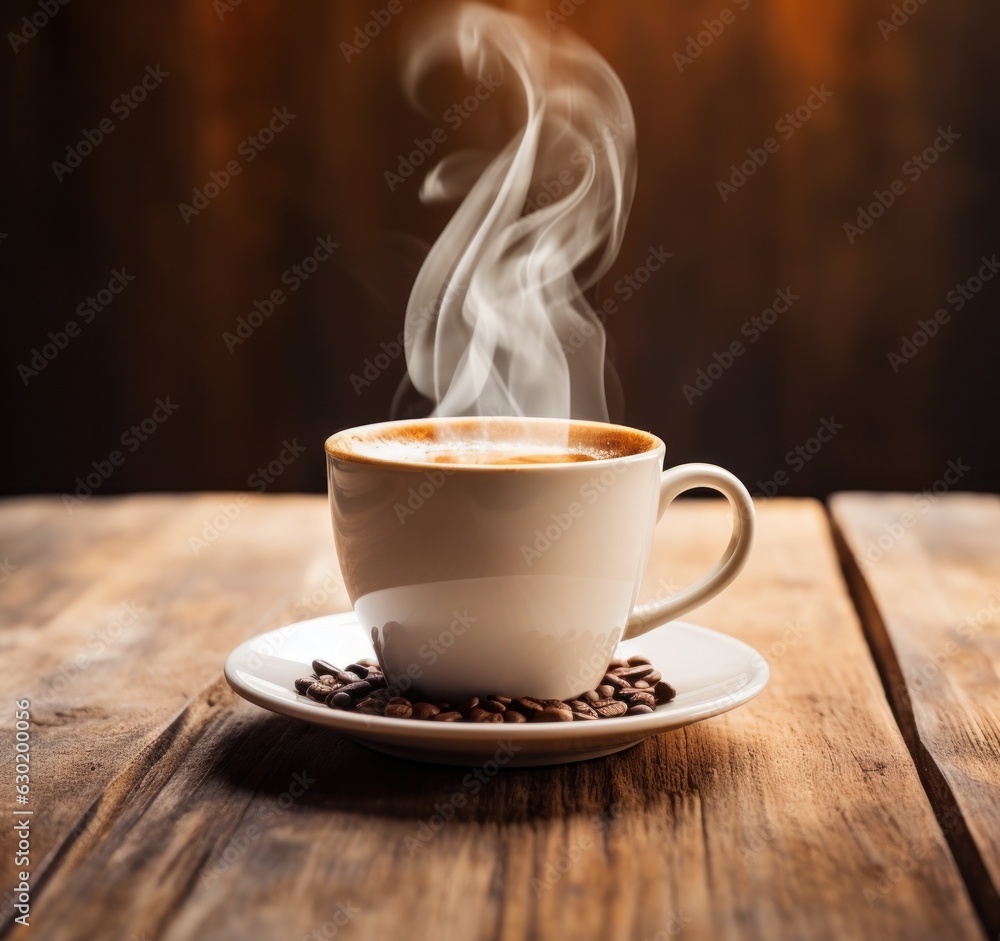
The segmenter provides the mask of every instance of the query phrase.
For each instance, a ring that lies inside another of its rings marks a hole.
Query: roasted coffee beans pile
[[[411,700],[390,687],[376,660],[362,659],[341,669],[322,660],[313,660],[314,674],[294,681],[296,691],[332,708],[365,714],[430,721],[504,723],[585,721],[651,713],[657,705],[670,702],[677,693],[645,657],[633,656],[627,659],[613,658],[601,685],[571,700],[544,700],[531,697],[511,698],[499,695],[473,696],[459,702],[435,702]]]

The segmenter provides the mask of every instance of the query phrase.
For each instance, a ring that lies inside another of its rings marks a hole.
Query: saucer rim
[[[366,715],[331,709],[292,690],[287,690],[295,699],[287,699],[261,692],[239,679],[239,670],[270,682],[239,665],[266,638],[292,630],[296,632],[326,626],[361,625],[353,611],[324,615],[283,625],[249,638],[238,645],[227,656],[224,668],[225,679],[238,696],[270,712],[336,729],[348,735],[400,734],[443,743],[458,739],[492,741],[503,729],[503,736],[541,741],[562,739],[571,727],[574,738],[583,741],[602,738],[620,732],[636,733],[636,740],[729,712],[758,696],[769,682],[770,667],[762,654],[746,642],[719,631],[683,620],[672,621],[649,632],[678,631],[697,634],[743,649],[754,669],[736,691],[687,705],[661,704],[650,714],[602,719],[595,722],[549,723],[439,723]],[[622,643],[631,644],[641,641],[635,638]]]

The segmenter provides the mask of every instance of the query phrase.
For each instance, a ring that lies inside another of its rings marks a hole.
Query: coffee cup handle
[[[728,546],[714,568],[701,578],[668,599],[637,605],[627,623],[621,639],[630,639],[681,616],[706,601],[729,585],[745,565],[754,541],[756,529],[756,518],[752,498],[744,486],[733,474],[715,465],[691,463],[669,469],[662,473],[657,519],[661,518],[668,505],[683,492],[695,488],[710,488],[724,495],[733,509],[733,530]]]

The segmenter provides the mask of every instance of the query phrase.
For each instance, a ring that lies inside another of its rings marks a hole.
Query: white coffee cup
[[[725,588],[744,566],[755,536],[753,500],[738,479],[721,467],[693,463],[662,471],[665,445],[652,434],[618,425],[573,420],[492,418],[457,418],[388,422],[345,430],[326,440],[330,501],[336,544],[346,588],[362,625],[370,629],[379,660],[395,686],[436,701],[484,693],[566,699],[597,686],[618,643],[681,616]],[[703,486],[725,494],[733,508],[733,535],[719,562],[707,575],[663,601],[635,606],[657,519],[681,492]]]

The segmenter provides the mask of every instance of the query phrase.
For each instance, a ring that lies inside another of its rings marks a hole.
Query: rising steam
[[[473,82],[489,75],[524,101],[523,128],[483,167],[482,155],[452,153],[431,170],[421,189],[422,201],[465,197],[426,258],[414,284],[406,310],[405,343],[409,377],[417,390],[435,403],[434,416],[513,415],[608,420],[605,387],[605,336],[602,324],[583,294],[607,271],[619,251],[635,188],[635,137],[632,110],[621,81],[601,55],[563,28],[555,34],[513,14],[478,4],[467,4],[436,17],[418,34],[406,62],[404,87],[415,102],[418,83],[433,66],[456,59]]]

